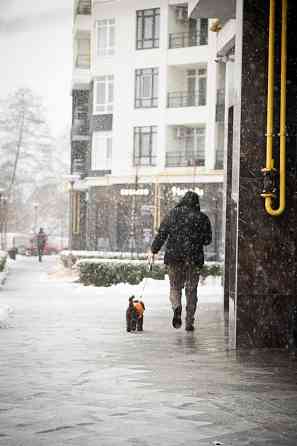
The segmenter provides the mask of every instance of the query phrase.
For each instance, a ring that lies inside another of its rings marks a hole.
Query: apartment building
[[[75,183],[72,198],[72,233],[73,247],[77,249],[139,251],[146,250],[165,213],[190,189],[196,190],[200,197],[202,209],[210,216],[214,229],[214,241],[208,252],[209,259],[221,256],[223,162],[224,146],[224,69],[216,60],[216,33],[210,32],[210,21],[206,18],[191,18],[187,2],[168,0],[77,0],[75,4],[73,34],[74,52],[72,88],[73,104],[72,144],[71,171],[80,174],[80,180]]]

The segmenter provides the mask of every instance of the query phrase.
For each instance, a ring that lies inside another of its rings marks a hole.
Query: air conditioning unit
[[[176,21],[179,22],[187,22],[188,20],[188,11],[187,7],[181,6],[183,7],[176,7],[175,12]]]

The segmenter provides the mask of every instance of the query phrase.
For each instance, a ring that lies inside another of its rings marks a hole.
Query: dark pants
[[[39,262],[42,262],[43,248],[38,248],[38,254]]]
[[[199,281],[199,271],[198,267],[192,264],[177,264],[173,265],[169,265],[170,295],[170,300],[174,311],[177,308],[182,306],[181,297],[182,299],[182,289],[185,288],[186,300],[186,321],[189,323],[193,323],[197,305],[197,289]]]

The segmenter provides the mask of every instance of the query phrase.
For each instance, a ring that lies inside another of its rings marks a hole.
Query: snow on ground
[[[6,328],[8,327],[10,322],[11,316],[13,312],[12,308],[7,305],[0,305],[0,328]]]
[[[72,282],[74,288],[74,292],[86,295],[102,296],[106,298],[123,297],[127,297],[134,295],[139,298],[148,299],[159,296],[160,298],[164,297],[164,301],[168,302],[169,288],[169,280],[167,275],[165,280],[144,279],[139,285],[120,284],[109,287],[105,287],[85,286],[79,283],[77,274],[74,270],[70,273],[67,269],[62,268],[49,274],[49,278],[53,280],[60,280],[64,282]],[[216,303],[222,302],[223,296],[223,290],[220,277],[209,277],[204,280],[206,281],[200,283],[198,287],[198,298],[199,302]],[[45,275],[43,280],[47,280]]]

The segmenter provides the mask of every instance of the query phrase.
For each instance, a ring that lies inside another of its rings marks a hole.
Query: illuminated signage
[[[171,190],[173,197],[179,197],[184,196],[188,191],[192,191],[196,192],[201,198],[204,194],[204,193],[203,189],[197,188],[199,187],[193,188],[182,188],[174,186],[171,189]]]
[[[145,196],[149,195],[149,190],[147,189],[121,189],[120,192],[121,195],[124,196]]]

